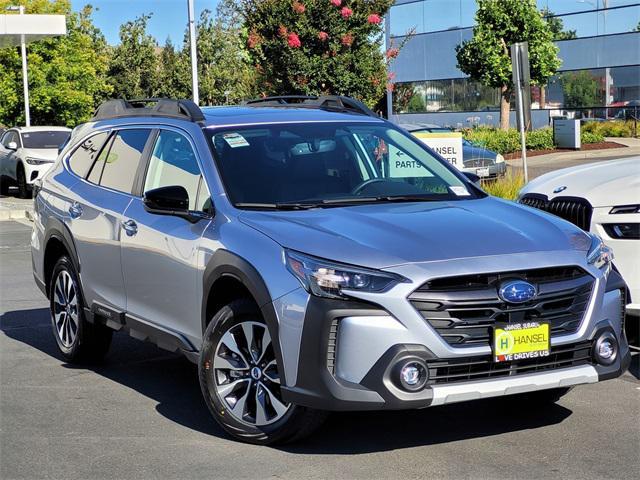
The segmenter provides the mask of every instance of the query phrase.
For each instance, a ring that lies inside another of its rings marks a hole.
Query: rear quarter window
[[[73,152],[68,161],[71,171],[77,175],[84,178],[88,173],[90,169],[108,136],[108,132],[103,132],[95,135],[86,140]]]

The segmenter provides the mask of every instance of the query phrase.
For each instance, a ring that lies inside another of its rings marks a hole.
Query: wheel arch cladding
[[[219,308],[237,298],[248,297],[254,301],[261,312],[270,333],[283,384],[286,385],[283,360],[279,338],[279,327],[275,311],[269,291],[261,275],[247,260],[227,250],[222,249],[215,252],[207,265],[203,276],[202,331],[206,330],[208,324]]]
[[[55,218],[51,218],[47,225],[44,244],[45,246],[43,258],[44,263],[43,268],[45,287],[48,293],[51,277],[56,261],[63,255],[68,255],[79,277],[80,277],[80,264],[71,233],[63,222]]]

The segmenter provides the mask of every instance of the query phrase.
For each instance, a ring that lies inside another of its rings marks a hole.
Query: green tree
[[[549,27],[553,35],[553,40],[558,41],[575,39],[577,38],[577,34],[576,30],[565,30],[562,18],[555,15],[552,11],[545,7],[545,8],[541,10],[541,13]]]
[[[33,125],[60,125],[73,126],[90,118],[97,104],[111,93],[111,88],[105,77],[108,58],[107,46],[104,38],[91,21],[92,9],[89,5],[77,13],[72,12],[70,2],[66,0],[33,0],[24,2],[27,13],[52,14],[66,14],[67,24],[67,35],[33,42],[27,46],[30,95],[30,111]],[[13,47],[0,49],[0,122],[9,125],[24,123],[24,105],[22,91],[22,74],[19,48]],[[7,6],[16,2],[9,0],[0,0],[0,10],[4,11]]]
[[[113,49],[109,66],[108,77],[113,89],[113,95],[117,98],[145,98],[152,97],[157,85],[158,74],[157,41],[147,33],[147,24],[152,14],[144,14],[134,20],[124,23],[120,28],[120,44]]]
[[[244,38],[240,26],[225,14],[226,5],[222,5],[214,18],[209,10],[203,10],[196,26],[199,86],[200,103],[204,105],[211,105],[227,103],[236,103],[253,95],[254,91],[254,69],[250,62],[248,54],[244,46]],[[190,45],[188,33],[186,31],[184,46],[181,56],[181,71],[187,71],[187,79],[190,86]]]
[[[562,86],[564,98],[564,107],[569,108],[592,107],[603,102],[598,97],[598,84],[595,78],[587,71],[579,71],[577,72],[568,72],[561,75],[560,80]]]
[[[179,98],[191,98],[190,92],[191,88],[190,79],[190,71],[181,59],[181,52],[177,52],[171,40],[168,37],[160,54],[157,80],[153,95],[154,97]]]
[[[478,0],[478,7],[476,15],[476,24],[472,39],[464,42],[456,48],[458,67],[469,76],[487,86],[501,89],[501,128],[506,131],[509,126],[510,101],[513,88],[510,52],[510,45],[519,42],[528,42],[529,48],[531,81],[535,84],[546,84],[548,78],[555,73],[561,63],[557,55],[558,49],[554,44],[551,30],[537,9],[535,0]]]
[[[386,53],[382,49],[383,35],[382,18],[388,11],[394,0],[244,0],[240,8],[244,18],[246,41],[251,60],[255,66],[260,91],[264,94],[339,94],[353,96],[372,106],[384,96],[388,81],[386,58],[396,57],[398,48]]]

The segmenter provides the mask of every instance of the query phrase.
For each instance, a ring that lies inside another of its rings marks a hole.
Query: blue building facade
[[[550,79],[543,93],[536,87],[532,88],[532,118],[535,127],[548,125],[552,116],[565,116],[579,118],[611,118],[625,114],[625,105],[634,105],[640,98],[640,2],[629,0],[536,0],[539,9],[561,27],[556,35],[562,65],[558,73]],[[410,32],[411,36],[391,66],[395,86],[392,98],[392,118],[403,123],[430,123],[460,127],[478,123],[497,124],[499,120],[499,93],[497,89],[485,87],[470,79],[458,69],[455,51],[456,46],[472,37],[477,0],[398,0],[389,13],[387,20],[388,46],[400,46]],[[580,85],[581,94],[576,94],[572,85]]]

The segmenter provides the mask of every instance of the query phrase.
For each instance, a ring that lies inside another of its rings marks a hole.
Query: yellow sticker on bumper
[[[494,340],[493,345],[494,361],[499,362],[518,360],[548,356],[550,351],[550,328],[548,323],[528,322],[523,323],[505,324],[496,325],[494,329]]]

